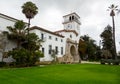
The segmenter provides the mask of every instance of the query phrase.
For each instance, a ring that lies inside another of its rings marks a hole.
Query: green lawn
[[[63,65],[52,65],[41,67],[22,68],[20,68],[4,69],[0,69],[0,84],[120,84],[120,66],[105,65],[91,64],[65,64]]]

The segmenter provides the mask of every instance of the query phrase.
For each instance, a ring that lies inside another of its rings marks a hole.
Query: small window
[[[44,34],[42,32],[41,37],[42,41],[44,38]]]
[[[50,37],[49,35],[49,39],[52,39],[51,35]]]
[[[61,55],[63,55],[63,47],[61,47]]]
[[[49,45],[49,52],[48,50],[49,54],[51,54],[52,50],[52,45]]]
[[[74,16],[72,16],[72,20],[74,20]]]
[[[58,41],[58,38],[55,38],[56,41]]]
[[[70,38],[72,38],[72,35],[70,35]]]
[[[56,45],[55,50],[55,54],[58,54],[58,47]]]
[[[61,39],[61,42],[63,42],[63,39]]]
[[[44,48],[42,48],[42,53],[44,53]]]
[[[69,21],[71,21],[71,15],[69,18]]]

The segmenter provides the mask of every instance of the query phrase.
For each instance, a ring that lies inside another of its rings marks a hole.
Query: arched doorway
[[[76,57],[76,50],[75,46],[72,45],[70,48],[71,57],[72,55],[73,57],[73,59],[75,55]]]
[[[78,51],[77,42],[70,39],[67,39],[66,49],[64,59],[64,61],[72,63],[76,63],[80,62],[80,58],[78,54]]]

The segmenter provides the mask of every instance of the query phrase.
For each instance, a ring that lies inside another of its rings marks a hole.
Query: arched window
[[[72,20],[74,20],[74,16],[72,16]]]
[[[71,21],[71,15],[69,18],[69,21]]]

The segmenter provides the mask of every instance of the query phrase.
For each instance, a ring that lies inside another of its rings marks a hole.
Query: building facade
[[[12,26],[16,23],[15,22],[19,21],[17,19],[10,17],[6,15],[0,13],[0,35],[2,31],[8,31],[7,28],[7,26]],[[5,49],[0,49],[0,51],[4,50],[4,52],[6,52],[10,50],[11,50],[16,47],[16,44],[10,41],[9,42],[6,38],[6,40],[4,40],[4,44],[3,48]],[[4,58],[3,61],[6,62],[11,62],[15,60],[11,57],[7,57],[9,58]],[[1,51],[0,54],[0,61],[2,61],[2,56],[3,56]],[[2,37],[0,37],[0,41],[1,39],[0,44],[1,45],[3,45],[2,40],[3,42]]]
[[[64,16],[63,17],[64,21],[63,23],[64,27],[63,30],[61,30],[53,32],[37,26],[34,26],[30,28],[30,32],[32,33],[36,33],[41,40],[42,38],[43,42],[41,43],[42,47],[40,49],[44,54],[44,58],[40,58],[41,61],[52,61],[53,59],[51,55],[52,54],[52,50],[56,51],[55,52],[56,57],[57,57],[59,62],[79,62],[80,60],[80,56],[78,54],[78,43],[80,36],[80,24],[81,26],[80,19],[80,18],[75,12]],[[8,19],[1,17],[0,16],[0,20],[4,19],[5,23],[0,23],[0,24],[2,28],[1,32],[2,30],[3,32],[6,28],[6,26],[10,26],[14,25],[14,23],[18,20],[7,16],[6,17],[10,18],[9,19]],[[10,19],[10,22],[9,20]],[[4,25],[1,25],[2,24]]]

